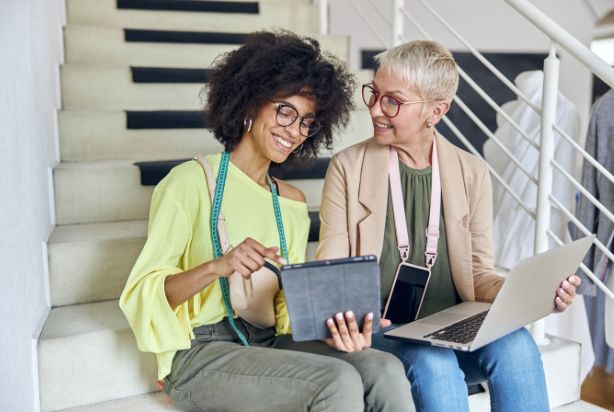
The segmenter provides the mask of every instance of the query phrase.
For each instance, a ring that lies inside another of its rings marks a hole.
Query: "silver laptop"
[[[511,332],[551,313],[554,308],[555,293],[561,282],[576,271],[596,236],[592,235],[526,259],[521,261],[512,269],[493,303],[465,302],[384,333],[387,338],[416,341],[463,351],[474,351]]]

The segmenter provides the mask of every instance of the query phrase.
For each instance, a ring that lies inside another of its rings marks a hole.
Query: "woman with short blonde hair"
[[[492,249],[492,189],[488,167],[476,157],[452,145],[434,128],[447,112],[458,86],[458,70],[451,53],[444,47],[434,41],[414,41],[396,47],[377,56],[380,65],[371,83],[363,85],[363,98],[372,118],[374,133],[373,137],[340,152],[331,161],[325,181],[320,215],[321,219],[320,240],[317,253],[319,259],[373,254],[378,256],[381,270],[381,291],[384,307],[401,263],[418,267],[431,275],[422,301],[406,322],[433,314],[464,301],[493,301],[505,279],[495,273]],[[469,411],[466,381],[488,380],[492,411],[549,411],[548,400],[540,354],[530,334],[522,328],[471,353],[383,338],[392,323],[384,318],[381,331],[373,336],[373,347],[392,353],[404,363],[417,411]],[[553,295],[555,311],[562,311],[572,302],[579,279],[575,275],[569,277]],[[403,230],[409,240],[409,246],[396,236]],[[405,216],[405,225],[395,222],[397,216]]]

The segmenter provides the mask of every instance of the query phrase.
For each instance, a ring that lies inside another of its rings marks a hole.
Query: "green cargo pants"
[[[227,319],[216,324],[203,326],[194,329],[195,338],[190,349],[178,352],[173,361],[172,370],[165,380],[164,390],[175,402],[178,407],[186,411],[209,412],[235,411],[298,412],[306,411],[359,412],[366,411],[401,412],[414,410],[408,383],[401,362],[392,355],[372,349],[351,353],[338,352],[321,341],[303,342],[294,342],[290,335],[274,336],[273,329],[258,329],[238,319],[238,325],[248,339],[251,346],[245,347],[240,344]]]

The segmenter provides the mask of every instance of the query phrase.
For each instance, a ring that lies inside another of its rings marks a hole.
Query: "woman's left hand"
[[[371,346],[372,327],[373,319],[373,314],[369,313],[365,316],[363,324],[363,330],[360,332],[357,321],[352,311],[342,313],[337,313],[334,318],[327,319],[327,325],[332,337],[324,340],[325,343],[339,351],[346,352],[352,352],[361,351]]]
[[[574,275],[570,275],[567,279],[562,282],[560,286],[556,291],[555,304],[555,309],[554,311],[559,313],[565,311],[571,304],[576,295],[576,287],[580,285],[581,280],[578,276]]]

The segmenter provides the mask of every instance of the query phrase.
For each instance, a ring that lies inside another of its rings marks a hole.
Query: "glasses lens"
[[[318,133],[321,127],[321,125],[315,118],[311,117],[303,118],[300,124],[300,132],[303,136],[307,137],[311,137]]]
[[[398,114],[400,105],[398,101],[391,97],[386,95],[382,97],[380,103],[382,111],[387,117],[394,117]]]
[[[276,122],[281,126],[285,127],[290,125],[296,121],[298,114],[296,110],[290,106],[281,104],[279,104],[277,108],[276,118]]]
[[[363,100],[367,107],[371,107],[376,103],[377,99],[377,94],[376,94],[374,89],[369,85],[363,85],[362,92],[362,94]]]

